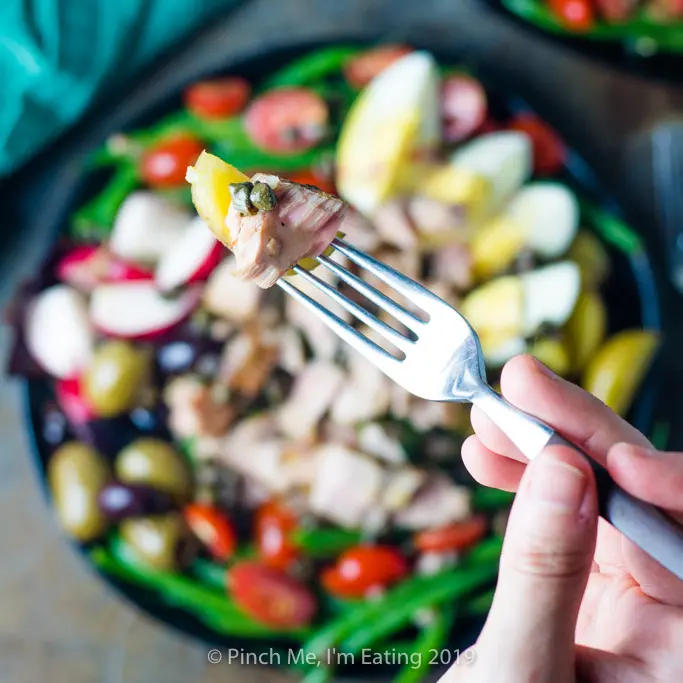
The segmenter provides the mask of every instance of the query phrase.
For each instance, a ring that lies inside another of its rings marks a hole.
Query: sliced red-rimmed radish
[[[488,107],[486,93],[480,82],[469,76],[462,74],[457,74],[448,77],[443,81],[441,91],[441,110],[444,139],[449,143],[458,142],[467,138],[480,128],[486,119]]]
[[[122,281],[149,280],[153,278],[152,272],[139,266],[128,263],[113,254],[103,246],[89,245],[83,245],[72,248],[56,265],[56,276],[62,281],[84,292],[89,292],[100,283]]]
[[[549,182],[536,182],[525,186],[510,203],[505,212],[519,225],[523,228],[526,235],[526,243],[534,252],[548,259],[559,257],[568,250],[576,235],[579,226],[580,214],[578,202],[573,192],[562,184]]]
[[[73,377],[75,378],[58,379],[55,384],[55,394],[57,403],[68,420],[71,424],[78,425],[83,424],[97,417],[96,412],[89,403],[82,390],[81,377]]]
[[[109,244],[110,251],[128,261],[146,263],[154,263],[171,244],[182,236],[190,221],[190,215],[167,200],[151,192],[139,191],[131,194],[124,202],[118,212]]]
[[[522,285],[523,307],[523,335],[528,336],[536,333],[543,324],[548,324],[555,327],[560,327],[568,320],[576,304],[581,286],[580,271],[577,264],[571,261],[563,261],[522,274],[520,278]]]
[[[171,291],[180,286],[206,280],[219,263],[227,252],[220,242],[216,239],[206,224],[201,218],[197,217],[190,224],[183,235],[168,248],[162,255],[158,263],[155,274],[155,280],[159,289],[166,292]]]
[[[94,325],[100,332],[108,336],[127,339],[149,340],[163,335],[185,320],[199,303],[201,296],[201,286],[189,287],[176,298],[166,298],[157,289],[153,282],[127,282],[101,285],[93,291],[90,303],[90,315]]]
[[[59,284],[43,291],[30,303],[25,322],[25,336],[27,348],[34,359],[47,373],[59,378],[75,377],[87,364],[93,351],[93,332],[88,315],[87,302],[83,295],[67,285]]]

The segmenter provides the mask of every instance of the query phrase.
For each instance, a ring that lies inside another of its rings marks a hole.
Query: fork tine
[[[340,239],[335,238],[331,245],[356,264],[367,270],[409,300],[415,303],[428,312],[437,304],[443,305],[443,302],[426,288],[394,269],[378,261],[372,257],[357,249]],[[321,260],[326,257],[317,257]],[[421,323],[418,318],[414,318]]]
[[[295,266],[294,271],[326,294],[333,300],[361,321],[388,339],[393,345],[402,350],[414,344],[414,342],[342,294],[338,290],[322,280],[318,277],[300,266]]]
[[[409,329],[417,333],[425,323],[416,316],[403,307],[398,304],[374,287],[355,275],[339,264],[333,261],[329,258],[321,255],[316,259],[341,279],[372,302],[395,318]]]
[[[381,370],[387,374],[396,368],[400,361],[345,322],[285,279],[281,278],[276,283],[281,289],[311,310],[342,339],[360,353]]]

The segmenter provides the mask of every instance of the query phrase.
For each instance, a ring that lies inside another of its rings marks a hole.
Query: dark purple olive
[[[162,372],[166,374],[174,374],[186,372],[191,368],[196,358],[196,350],[190,342],[186,341],[175,341],[161,347],[157,353],[157,361]]]
[[[141,434],[127,414],[115,417],[91,420],[79,425],[71,425],[78,439],[90,445],[109,459],[113,459],[123,448]]]
[[[125,484],[114,482],[105,486],[101,491],[98,498],[98,502],[101,510],[110,520],[117,521],[132,517],[162,514],[170,511],[175,507],[172,497],[168,494],[148,486],[135,484]]]
[[[53,403],[49,402],[45,407],[42,417],[42,435],[46,442],[52,446],[58,446],[65,440],[68,434],[68,423],[62,411]]]

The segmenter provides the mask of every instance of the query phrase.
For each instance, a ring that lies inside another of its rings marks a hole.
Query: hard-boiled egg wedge
[[[194,165],[187,169],[186,180],[191,184],[192,200],[197,211],[207,224],[215,236],[227,247],[230,243],[230,236],[224,221],[231,203],[229,188],[230,183],[244,182],[250,180],[247,176],[234,167],[204,150],[198,158]]]
[[[483,346],[493,352],[497,346],[503,347],[509,340],[518,337],[527,338],[533,335],[545,324],[558,328],[568,320],[575,306],[580,289],[580,276],[578,267],[573,262],[563,261],[520,275],[503,276],[492,280],[472,291],[462,302],[460,310],[480,336]]]
[[[490,214],[497,212],[505,202],[511,198],[531,176],[532,168],[532,143],[525,133],[510,131],[501,131],[480,136],[459,148],[451,157],[451,165],[462,172],[467,172],[483,178],[489,186],[487,205],[480,208]]]
[[[439,76],[437,66],[432,56],[425,52],[413,52],[399,60],[379,74],[363,91],[348,114],[340,134],[337,155],[337,185],[340,195],[366,215],[371,215],[397,190],[404,167],[413,162],[418,153],[435,149],[440,141]]]
[[[523,248],[527,248],[545,259],[557,258],[567,251],[575,237],[579,226],[579,207],[574,193],[562,184],[549,182],[536,182],[523,187],[499,215],[477,228],[471,242],[475,274],[480,279],[488,278],[508,267]]]

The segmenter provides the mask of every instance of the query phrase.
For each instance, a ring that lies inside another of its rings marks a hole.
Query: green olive
[[[277,206],[277,198],[272,188],[267,183],[259,182],[255,182],[249,196],[251,202],[256,209],[263,211],[271,211]]]
[[[131,344],[121,341],[111,341],[103,344],[97,349],[84,377],[84,391],[88,400],[99,416],[110,417],[126,412],[134,407],[142,386],[148,380],[150,356]]]
[[[180,569],[185,563],[189,534],[182,515],[178,513],[171,513],[165,515],[127,519],[121,522],[119,529],[121,537],[138,559],[156,569],[164,571],[174,571]]]
[[[240,183],[232,183],[229,185],[229,189],[235,209],[242,215],[251,215],[256,214],[257,210],[252,203],[250,196],[254,185],[250,182],[242,182]]]
[[[91,447],[80,442],[70,442],[61,446],[52,456],[48,465],[48,478],[58,518],[67,532],[80,541],[87,542],[99,537],[107,529],[107,517],[101,512],[98,502],[100,492],[110,479],[109,467],[104,457]]]
[[[141,438],[131,443],[118,454],[115,463],[115,473],[118,480],[123,483],[130,484],[144,484],[170,494],[180,503],[188,499],[192,490],[192,479],[190,469],[183,457],[168,443],[162,440],[153,438]]]

